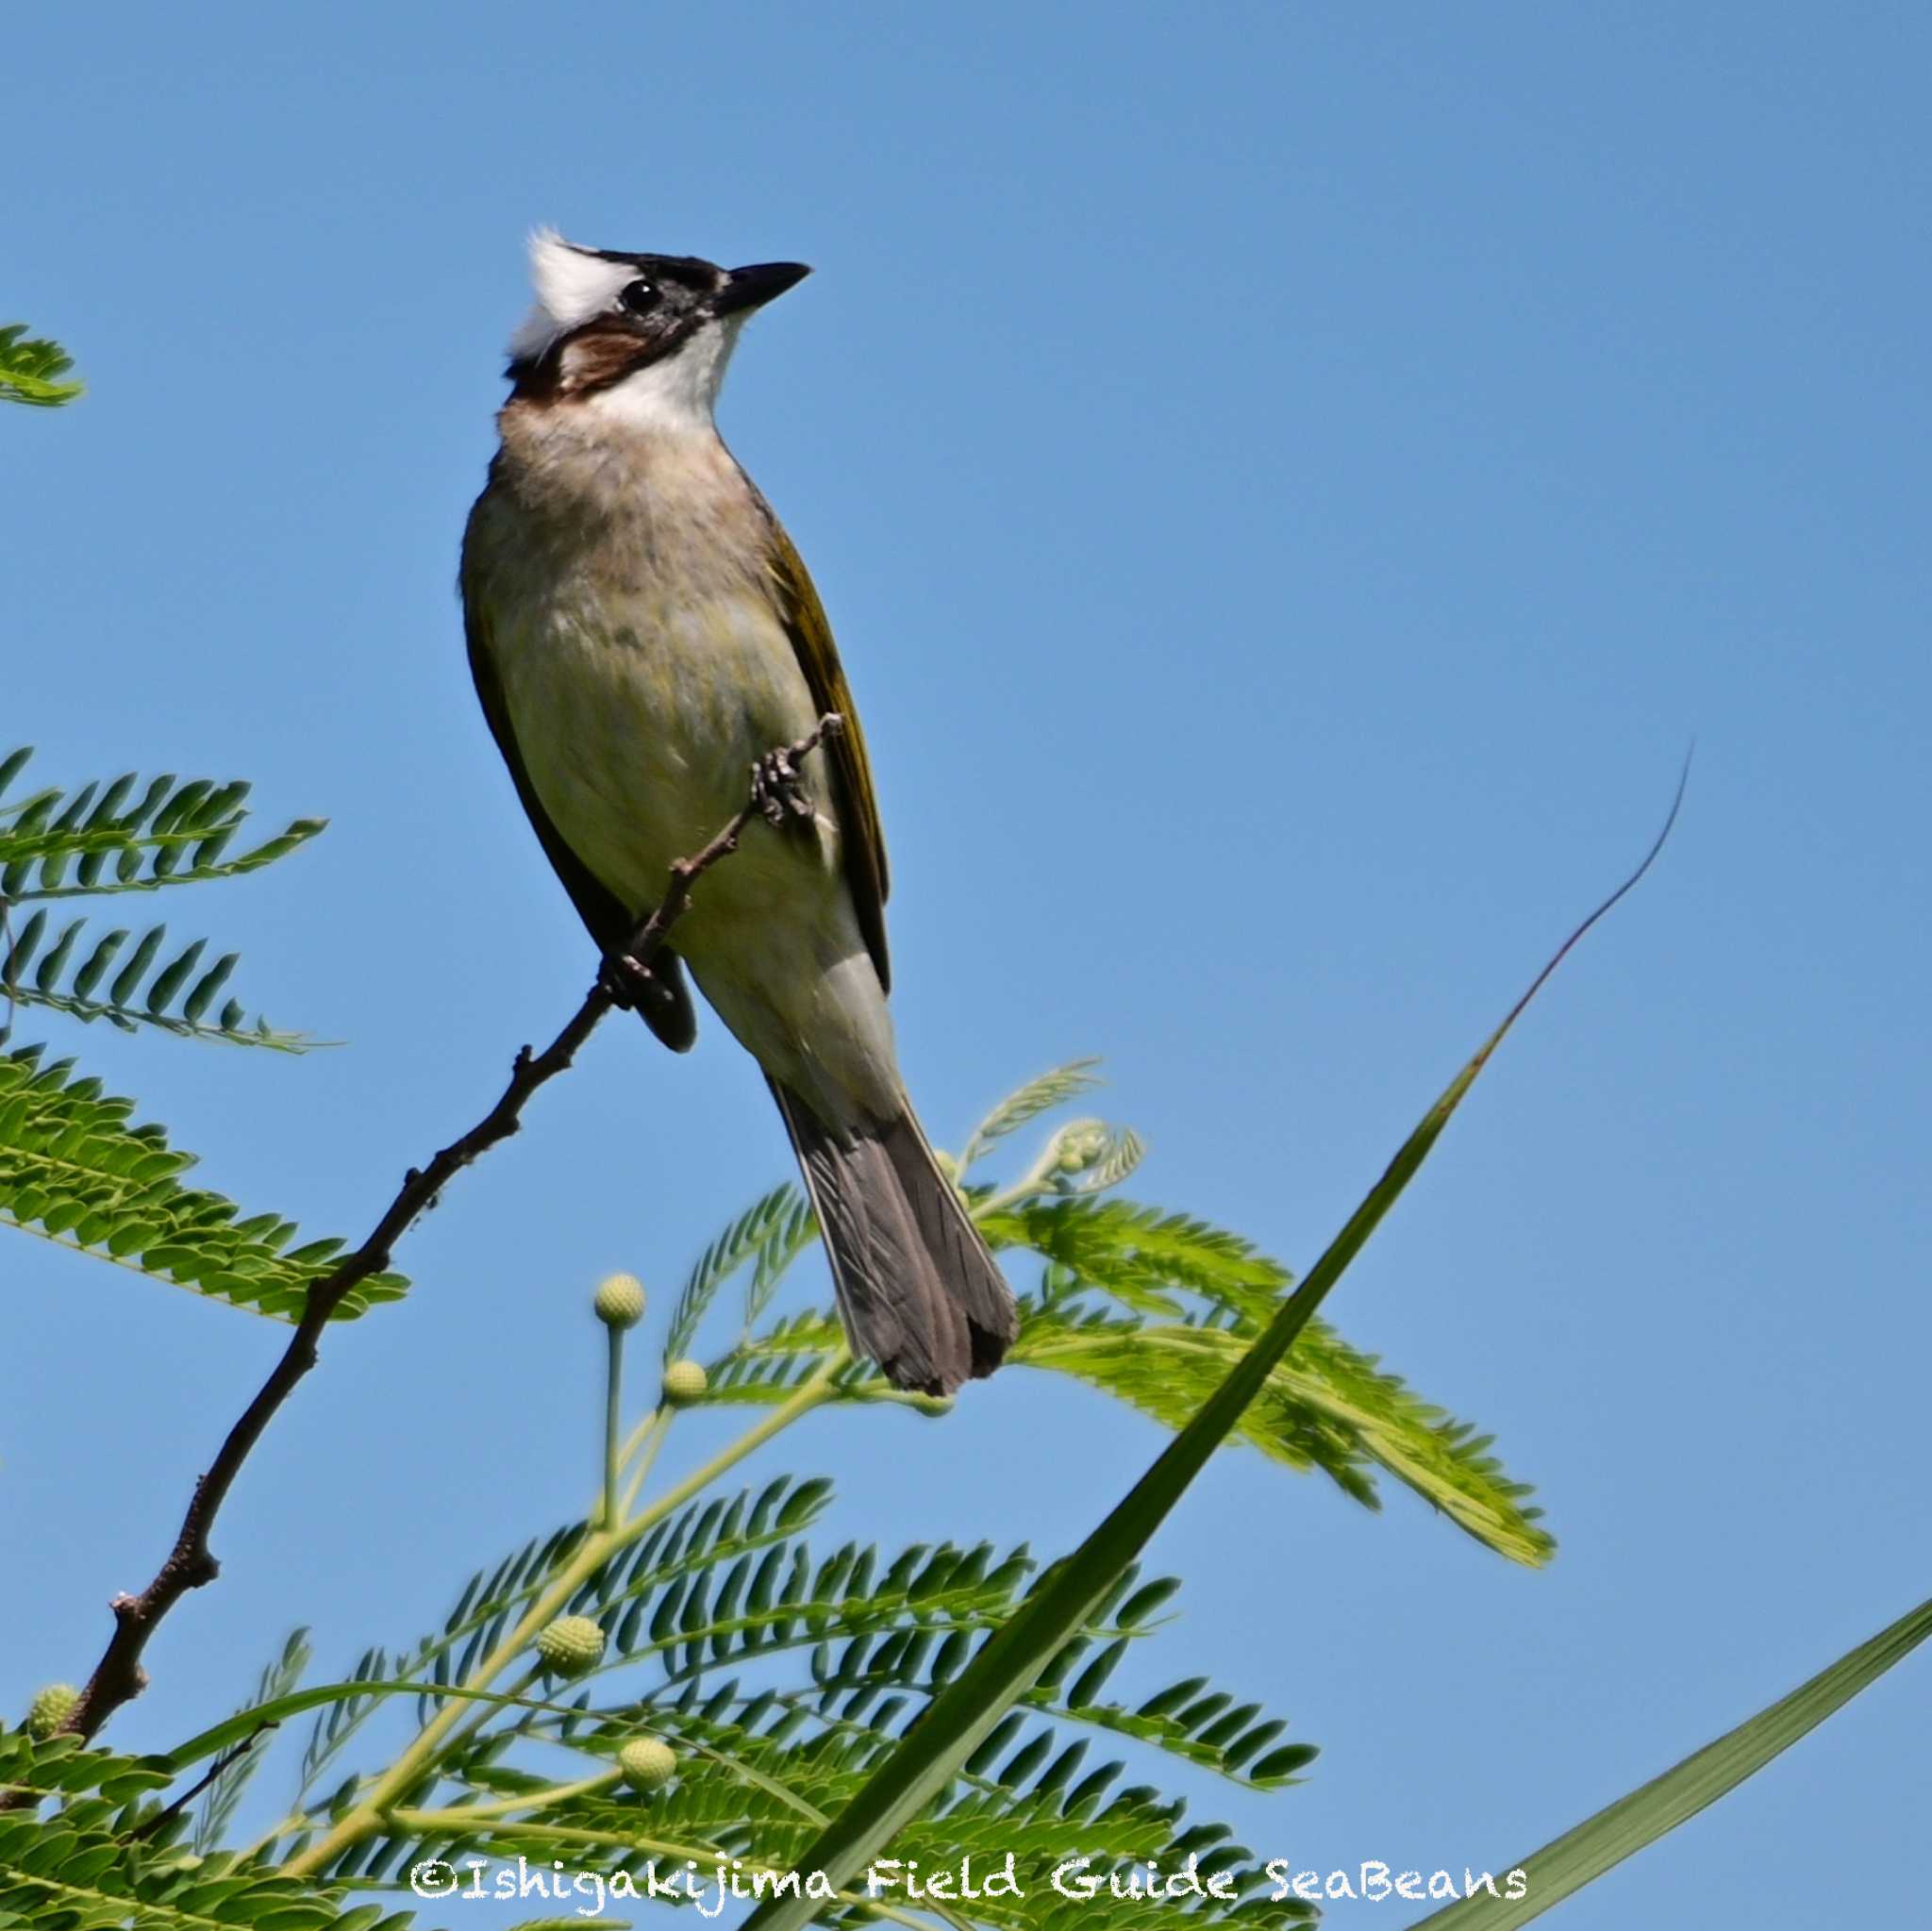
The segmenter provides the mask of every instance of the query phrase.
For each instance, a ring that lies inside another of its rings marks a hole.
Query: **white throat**
[[[678,350],[586,398],[585,406],[608,421],[648,432],[670,436],[715,435],[714,406],[743,320],[741,316],[705,323]]]

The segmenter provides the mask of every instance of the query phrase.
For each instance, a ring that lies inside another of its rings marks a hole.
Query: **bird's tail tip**
[[[872,1356],[892,1386],[935,1396],[949,1396],[967,1380],[988,1376],[999,1367],[1017,1333],[1017,1311],[1011,1291],[950,1178],[942,1172],[908,1105],[885,1123],[842,1131],[826,1125],[798,1096],[774,1081],[773,1088],[788,1127],[825,1239],[840,1310],[855,1350]]]

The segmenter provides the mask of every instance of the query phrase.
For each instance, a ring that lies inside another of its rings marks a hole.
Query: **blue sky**
[[[469,692],[452,583],[536,221],[596,244],[817,265],[749,335],[724,396],[724,427],[812,563],[873,739],[894,870],[895,1008],[909,1083],[942,1144],[1018,1079],[1078,1052],[1108,1057],[1106,1110],[1149,1137],[1141,1196],[1224,1222],[1302,1267],[1559,935],[1643,848],[1694,735],[1692,791],[1659,871],[1564,970],[1331,1306],[1343,1331],[1497,1438],[1563,1541],[1545,1574],[1502,1564],[1402,1493],[1371,1517],[1318,1483],[1226,1457],[1157,1543],[1187,1612],[1141,1667],[1167,1681],[1198,1657],[1324,1747],[1306,1787],[1267,1799],[1198,1791],[1257,1849],[1320,1864],[1504,1865],[1743,1717],[1926,1593],[1927,919],[1927,657],[1924,20],[1907,8],[1255,7],[398,8],[23,16],[0,83],[13,177],[1,307],[68,341],[92,387],[76,409],[5,419],[8,740],[38,742],[46,779],[154,768],[255,778],[263,815],[327,814],[328,836],[273,873],[165,907],[243,950],[243,997],[344,1047],[296,1061],[90,1033],[67,1043],[203,1156],[208,1183],[325,1232],[364,1228],[405,1168],[477,1113],[512,1048],[560,1019],[584,979],[585,941],[522,824]],[[159,1748],[238,1701],[292,1623],[312,1623],[324,1673],[440,1618],[459,1577],[577,1504],[591,1468],[591,1282],[623,1264],[668,1296],[699,1245],[788,1160],[757,1072],[712,1023],[687,1061],[616,1025],[399,1255],[413,1295],[341,1334],[250,1465],[217,1539],[225,1574],[169,1621],[117,1742]],[[112,1591],[145,1580],[217,1436],[281,1343],[269,1325],[16,1237],[6,1241],[6,1699],[91,1664]],[[1726,1805],[1565,1908],[1568,1925],[1899,1922],[1923,1819],[1927,1665],[1917,1658]],[[849,1531],[995,1534],[1069,1548],[1157,1447],[1151,1427],[1059,1385],[1014,1373],[936,1429],[840,1417],[780,1459],[838,1476]]]

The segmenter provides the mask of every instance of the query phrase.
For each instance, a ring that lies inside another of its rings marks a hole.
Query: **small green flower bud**
[[[33,1697],[25,1723],[26,1733],[37,1740],[46,1740],[58,1734],[65,1721],[79,1700],[80,1692],[74,1685],[55,1682],[43,1688]]]
[[[706,1370],[696,1361],[686,1358],[670,1363],[665,1369],[662,1383],[662,1398],[671,1407],[686,1407],[702,1400],[708,1390],[708,1383]]]
[[[655,1790],[668,1783],[676,1772],[677,1756],[669,1745],[655,1738],[640,1738],[625,1743],[619,1752],[618,1763],[625,1781],[633,1789],[641,1791]]]
[[[607,1277],[596,1290],[593,1305],[597,1318],[609,1327],[621,1331],[636,1325],[644,1314],[646,1303],[644,1288],[636,1276],[626,1273],[617,1273]]]
[[[541,1661],[552,1673],[566,1677],[581,1675],[596,1666],[603,1656],[606,1640],[602,1629],[595,1621],[584,1616],[568,1616],[554,1621],[539,1633],[535,1643]]]
[[[1086,1171],[1106,1153],[1109,1140],[1108,1131],[1104,1123],[1094,1120],[1082,1120],[1072,1123],[1063,1128],[1057,1137],[1058,1167],[1064,1174],[1074,1174]]]

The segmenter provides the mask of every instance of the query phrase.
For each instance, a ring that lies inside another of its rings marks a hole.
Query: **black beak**
[[[743,266],[728,272],[724,284],[712,296],[710,305],[713,314],[720,316],[757,309],[790,290],[811,272],[808,266],[799,263],[778,262]]]

